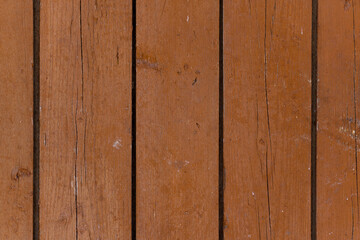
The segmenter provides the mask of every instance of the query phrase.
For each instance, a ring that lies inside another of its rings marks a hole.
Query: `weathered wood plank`
[[[137,0],[137,110],[137,239],[218,239],[218,176],[219,94],[219,1],[215,0],[184,1],[180,0],[173,1],[159,0],[151,1]]]
[[[280,0],[263,0],[261,1],[224,1],[224,155],[225,177],[225,239],[300,239],[310,239],[310,203],[311,125],[311,1],[299,0],[292,1]]]
[[[33,125],[32,121],[33,109],[33,27],[32,22],[33,18],[32,1],[28,0],[21,1],[1,0],[0,17],[0,123],[0,211],[0,236],[4,239],[31,239],[32,235],[33,181],[32,171],[33,163]]]
[[[317,239],[321,240],[330,239],[359,239],[360,235],[359,228],[359,191],[357,158],[359,149],[359,108],[359,69],[360,57],[359,33],[360,1],[356,0],[352,1],[319,0],[319,24],[318,57],[318,163],[317,177],[318,181],[317,213]]]
[[[58,1],[42,0],[41,5],[41,65],[40,88],[41,108],[40,119],[41,123],[40,178],[40,239],[130,239],[131,231],[131,28],[132,11],[130,0],[123,1],[109,0],[99,1],[95,0],[87,1],[76,0],[70,1]]]

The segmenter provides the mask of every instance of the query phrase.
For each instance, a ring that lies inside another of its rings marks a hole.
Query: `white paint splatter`
[[[303,28],[301,28],[301,35],[303,35]]]
[[[185,21],[189,22],[189,16],[187,16],[187,20]]]
[[[112,148],[120,149],[122,146],[122,141],[120,137],[119,139],[118,139],[114,142],[112,146],[114,147]]]

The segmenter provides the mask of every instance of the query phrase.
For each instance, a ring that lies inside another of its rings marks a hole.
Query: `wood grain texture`
[[[225,239],[310,239],[310,202],[311,126],[311,1],[299,0],[292,1],[280,0],[263,0],[261,1],[224,1],[224,126],[225,210],[224,223]]]
[[[318,163],[317,170],[318,187],[317,207],[318,211],[317,218],[318,228],[317,239],[321,240],[328,239],[360,239],[359,216],[359,188],[358,175],[359,167],[357,162],[359,147],[359,98],[359,69],[360,57],[359,33],[360,1],[356,0],[352,1],[320,0],[319,5],[318,78]]]
[[[1,195],[0,196],[0,235],[2,239],[32,239],[32,205],[33,201],[32,197],[33,187],[32,175],[33,141],[33,125],[32,121],[33,105],[33,92],[32,88],[33,84],[33,69],[32,71],[33,54],[32,1],[28,0],[20,1],[2,0],[0,11],[0,97],[0,186]]]
[[[40,132],[41,136],[40,163],[40,239],[130,239],[131,231],[131,31],[131,1],[103,0],[80,1],[82,0],[62,1],[41,0],[41,40],[40,47],[41,71]]]
[[[137,47],[136,51],[137,75],[137,211],[137,239],[218,239],[218,151],[219,121],[218,117],[219,85],[219,0],[209,0],[185,1],[181,0],[171,1],[157,0],[151,1],[137,0]]]

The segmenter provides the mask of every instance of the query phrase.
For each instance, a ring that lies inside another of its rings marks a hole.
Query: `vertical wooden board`
[[[132,14],[132,0],[109,0],[103,1],[93,0],[91,1],[82,1],[83,62],[84,78],[84,133],[82,142],[79,146],[79,153],[83,153],[82,159],[79,163],[79,203],[78,207],[79,217],[79,239],[131,239],[131,92]]]
[[[311,1],[299,0],[292,1],[278,0],[262,1],[224,1],[224,165],[225,169],[224,218],[224,231],[225,239],[300,239],[310,239],[310,202],[311,180],[310,176],[311,156],[311,28]]]
[[[67,1],[58,1],[42,0],[41,5],[41,47],[40,126],[41,141],[40,159],[40,239],[130,239],[131,229],[131,87],[131,1],[102,0],[84,1],[79,0]]]
[[[27,0],[23,1],[19,1],[1,0],[0,17],[0,102],[0,188],[1,193],[0,200],[0,235],[2,239],[32,239],[32,205],[33,201],[32,197],[33,187],[32,177],[33,139],[33,125],[32,121],[33,105],[33,72],[32,68],[33,58],[33,50],[32,1]]]
[[[77,152],[76,145],[79,133],[76,128],[78,108],[80,108],[77,97],[81,94],[81,56],[79,0],[67,1],[58,1],[42,0],[40,10],[40,205],[40,239],[76,239],[76,187],[79,183],[75,177]]]
[[[317,239],[359,239],[359,205],[358,168],[357,163],[358,149],[359,119],[358,103],[360,98],[359,91],[359,36],[360,1],[339,1],[333,0],[329,1],[319,0],[318,76],[318,148],[317,187],[318,191],[317,204],[317,223]]]
[[[137,47],[136,51],[137,75],[137,198],[137,239],[218,239],[218,143],[219,129],[218,108],[219,94],[219,1],[215,0],[184,1],[180,0],[173,1],[157,0],[153,1],[137,0]]]

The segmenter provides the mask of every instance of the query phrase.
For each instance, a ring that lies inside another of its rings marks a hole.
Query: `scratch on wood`
[[[353,202],[351,198],[352,212],[352,216],[351,223],[352,227],[351,240],[355,239],[354,238],[354,215]]]
[[[81,93],[81,100],[82,108],[83,110],[84,96],[84,72],[83,55],[83,39],[82,22],[82,14],[81,7],[82,1],[80,0],[80,40],[81,58],[81,88],[82,86]]]
[[[264,46],[264,66],[265,64],[264,71],[264,83],[265,93],[266,107],[267,119],[268,131],[269,137],[270,149],[272,152],[272,148],[271,131],[270,127],[269,108],[268,92],[267,79],[267,51],[266,44],[267,34],[266,13],[266,7],[265,10],[265,27]]]
[[[272,40],[273,32],[273,27],[275,22],[276,10],[277,3],[276,0],[275,0],[273,10],[271,25],[270,30],[271,38],[272,39],[269,41],[273,42],[271,40]],[[271,50],[271,46],[270,44],[270,48]]]
[[[75,117],[76,137],[76,149],[75,170],[75,203],[76,223],[76,240],[78,240],[78,232],[79,228],[78,219],[78,183],[77,174],[78,168],[77,170],[78,154],[78,137],[79,139],[78,132],[77,120],[78,106],[78,93],[77,95],[76,110]],[[83,42],[82,21],[82,0],[80,0],[79,3],[80,4],[79,9],[80,27],[79,32],[80,30],[80,43],[81,63],[81,111],[83,110],[84,98],[84,75],[83,54]]]
[[[258,140],[256,140],[256,145],[258,158],[259,160],[261,174],[263,171],[263,169],[262,158],[259,152],[259,143],[262,144],[264,143],[261,137],[260,140]],[[258,139],[259,135],[259,115],[258,102],[258,98],[256,93],[256,118],[257,126],[256,133],[257,139]]]
[[[265,94],[266,106],[267,120],[268,130],[270,149],[270,160],[271,158],[272,149],[271,132],[269,114],[269,103],[268,98],[267,77],[267,50],[266,46],[267,34],[267,0],[265,0],[265,17],[264,38],[264,82]],[[271,218],[270,193],[269,184],[269,180],[268,159],[268,146],[266,145],[266,175],[267,198],[268,208],[268,216],[269,228],[270,240],[272,239]]]
[[[257,208],[257,216],[258,230],[259,240],[261,240],[261,227],[260,220],[259,211]]]
[[[76,101],[75,120],[75,158],[74,171],[75,184],[74,189],[75,205],[76,223],[76,240],[78,239],[78,219],[77,198],[78,192],[77,169],[78,151],[78,130],[77,121],[78,103],[78,89],[77,91]]]
[[[84,175],[85,182],[86,184],[87,168],[86,153],[86,139],[87,123],[87,117],[85,117],[84,133],[83,144],[83,151],[84,165],[85,177]]]
[[[352,0],[353,20],[353,65],[354,63],[353,70],[353,94],[354,110],[355,130],[354,128],[355,133],[354,134],[355,162],[356,184],[357,204],[358,216],[359,214],[359,195],[358,176],[358,166],[357,147],[357,110],[356,103],[357,105],[356,92],[356,76],[357,72],[356,65],[356,45],[355,26],[355,14],[354,3]]]
[[[119,47],[117,46],[116,56],[117,62],[118,66],[119,64]]]

